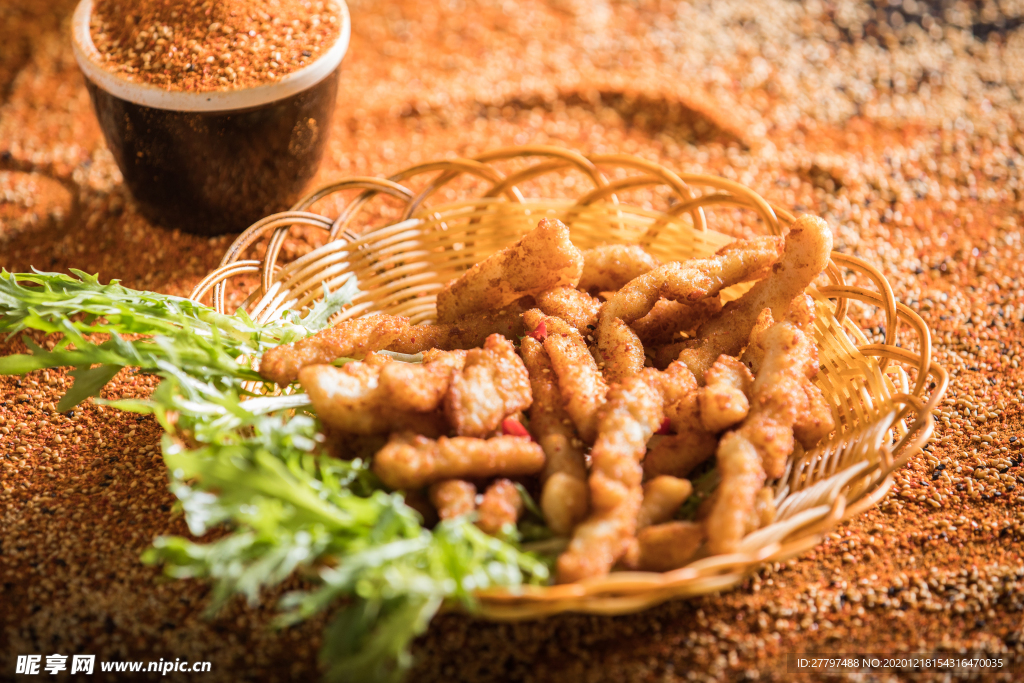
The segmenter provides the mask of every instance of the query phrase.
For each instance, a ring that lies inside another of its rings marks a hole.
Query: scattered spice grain
[[[248,87],[269,83],[310,64],[337,40],[340,29],[338,7],[333,1],[314,0],[96,0],[90,23],[92,40],[110,70],[132,81],[160,86],[167,89],[200,92]]]

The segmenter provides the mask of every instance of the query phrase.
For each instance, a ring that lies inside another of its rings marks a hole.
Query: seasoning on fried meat
[[[710,433],[719,433],[741,422],[746,416],[749,410],[749,395],[755,378],[746,366],[736,358],[722,354],[709,369],[705,376],[707,384],[700,390],[700,413],[702,426]]]
[[[448,479],[487,478],[497,476],[519,476],[536,474],[543,468],[545,457],[540,446],[526,437],[502,436],[485,439],[463,437],[431,439],[412,432],[395,432],[391,437],[387,445],[375,455],[372,466],[374,472],[384,484],[393,489],[406,489],[417,488]]]
[[[481,530],[491,535],[497,535],[508,525],[515,525],[524,508],[522,497],[512,481],[503,477],[495,481],[486,489],[478,509],[479,517],[477,523]]]
[[[474,484],[460,479],[450,479],[433,483],[429,488],[429,499],[441,519],[450,519],[473,512],[476,507],[476,498],[477,492]]]
[[[558,580],[563,583],[606,574],[629,549],[635,537],[637,519],[642,497],[640,461],[646,452],[647,441],[660,427],[664,418],[663,399],[656,387],[657,379],[648,373],[642,373],[610,387],[607,404],[600,415],[597,440],[591,452],[592,464],[589,482],[591,498],[591,513],[575,530],[568,549],[558,558],[557,569]]]
[[[496,253],[474,266],[460,277],[446,284],[437,296],[437,319],[439,323],[454,323],[468,315],[501,308],[524,296],[535,295],[559,286],[576,286],[583,269],[583,254],[570,242],[568,229],[558,219],[540,219],[538,226],[515,244]]]
[[[444,400],[444,413],[458,436],[485,437],[494,431],[505,417],[530,406],[532,399],[529,377],[527,371],[511,342],[499,335],[490,335],[481,349],[472,349],[466,353],[464,368],[460,371],[453,371],[449,388]]]
[[[306,366],[328,364],[340,357],[362,358],[368,353],[385,349],[409,329],[409,319],[404,317],[379,314],[371,316],[342,322],[301,340],[269,349],[261,358],[259,372],[266,379],[284,386],[296,380],[301,369]]]

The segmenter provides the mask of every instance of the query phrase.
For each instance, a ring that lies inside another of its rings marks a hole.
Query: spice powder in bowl
[[[91,37],[107,68],[129,80],[160,86],[169,89],[201,92],[246,87],[272,82],[311,63],[339,37],[338,7],[332,2],[297,0],[205,0],[144,0],[137,2],[122,0],[96,0],[90,23]]]
[[[331,127],[341,63],[349,45],[350,23],[344,0],[81,0],[73,18],[73,46],[107,143],[140,210],[153,223],[205,236],[240,231],[260,219],[294,205],[317,170]]]

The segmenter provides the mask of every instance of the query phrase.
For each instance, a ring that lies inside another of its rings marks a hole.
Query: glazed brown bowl
[[[339,10],[339,37],[315,62],[274,82],[253,87],[207,92],[177,91],[131,81],[103,67],[103,59],[93,44],[89,27],[93,0],[80,0],[73,19],[73,48],[88,88],[102,131],[127,185],[146,217],[158,225],[204,235],[238,232],[265,215],[285,209],[295,202],[317,170],[328,136],[336,98],[340,65],[349,44],[350,20],[344,1],[336,0]]]

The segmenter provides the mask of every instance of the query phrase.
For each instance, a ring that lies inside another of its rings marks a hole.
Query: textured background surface
[[[799,561],[765,569],[738,590],[618,618],[568,616],[517,625],[491,625],[453,614],[438,618],[418,646],[416,680],[670,680],[755,678],[783,680],[785,652],[906,652],[976,650],[1022,654],[1024,475],[1020,457],[1022,370],[1018,369],[1024,300],[1020,230],[1024,60],[1023,9],[1015,2],[713,2],[446,2],[427,9],[414,2],[352,2],[353,34],[329,147],[318,180],[347,174],[383,175],[420,161],[523,143],[559,144],[585,152],[620,151],[640,154],[678,169],[717,173],[746,183],[775,202],[824,216],[836,233],[836,247],[872,261],[890,278],[899,299],[917,308],[936,332],[937,359],[952,371],[951,404],[943,407],[935,446],[901,473],[892,496]],[[0,680],[12,675],[14,654],[93,653],[103,658],[211,660],[214,671],[203,680],[290,680],[313,676],[320,622],[276,635],[265,630],[276,595],[253,607],[236,604],[213,621],[200,618],[206,588],[196,583],[162,584],[136,559],[155,534],[185,532],[166,491],[155,423],[88,406],[71,420],[46,410],[66,381],[61,372],[0,379]],[[101,137],[67,40],[71,2],[0,2],[0,265],[10,270],[78,268],[140,288],[183,294],[216,264],[231,238],[201,239],[152,227],[136,212]],[[123,371],[111,393],[145,393],[150,379]],[[289,242],[286,255],[302,253],[316,243],[314,236]],[[380,206],[376,218],[393,218],[395,207]],[[13,340],[0,353],[22,348]]]

